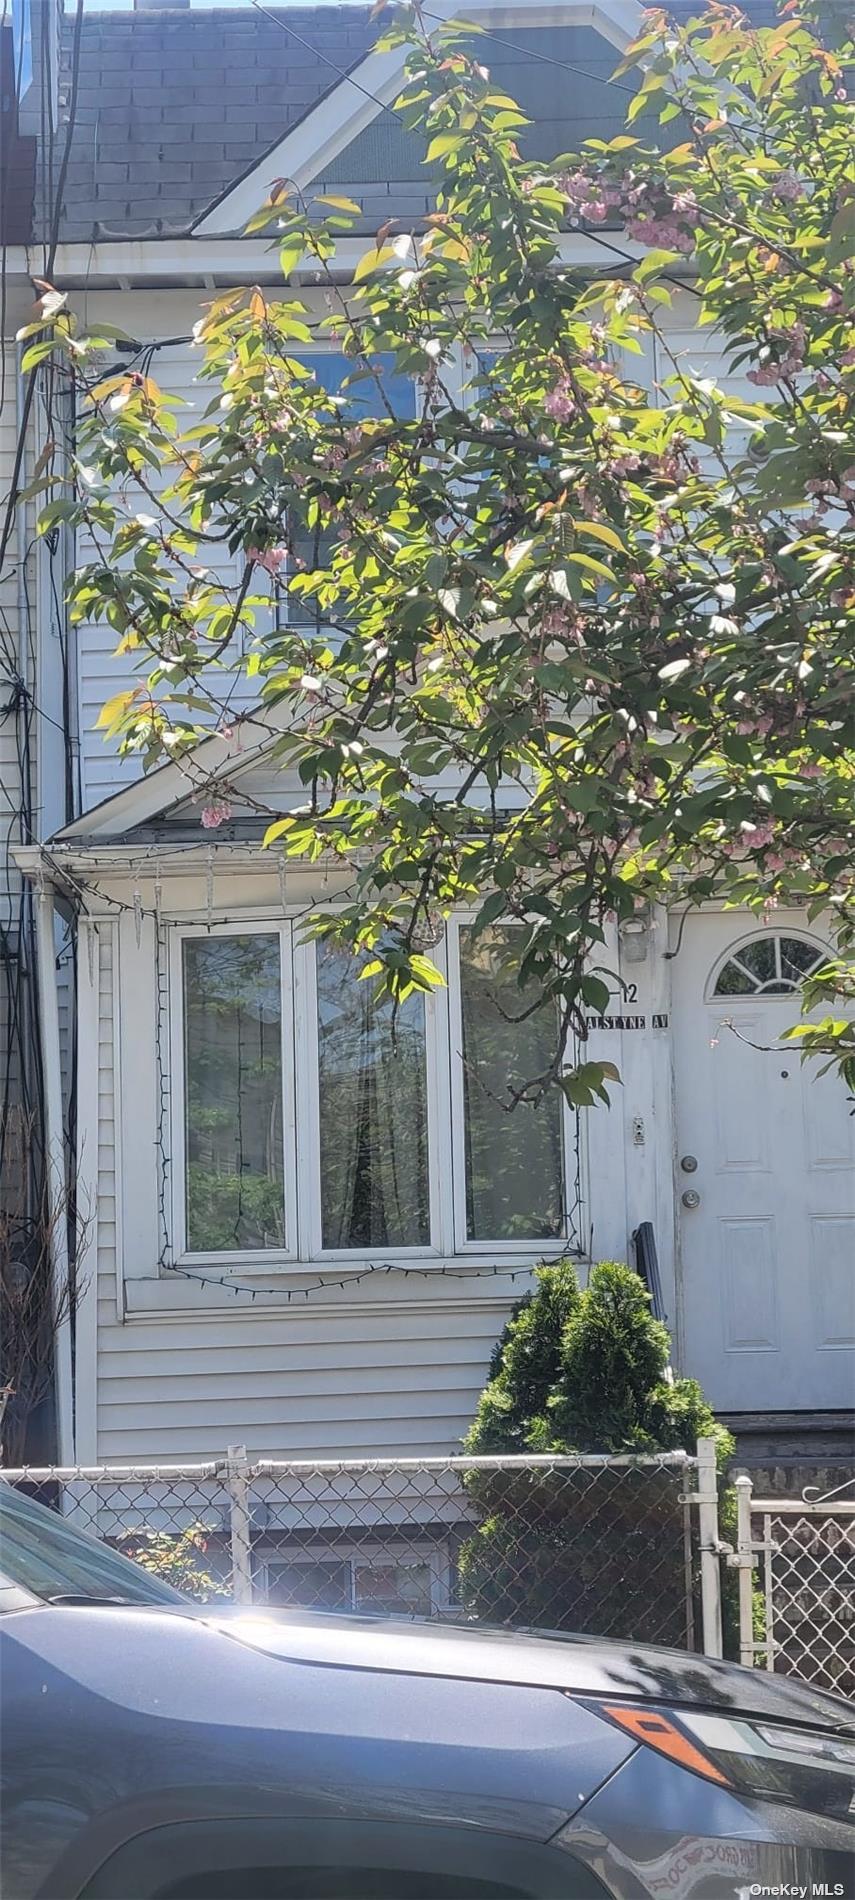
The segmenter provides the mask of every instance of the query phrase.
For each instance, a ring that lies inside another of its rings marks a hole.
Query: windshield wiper
[[[59,1593],[46,1596],[44,1600],[52,1605],[75,1606],[88,1606],[99,1605],[129,1607],[140,1607],[136,1600],[120,1596],[107,1596],[98,1594],[76,1593]]]

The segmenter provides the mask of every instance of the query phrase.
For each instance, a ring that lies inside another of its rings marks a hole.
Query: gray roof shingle
[[[366,6],[327,6],[278,10],[275,19],[246,7],[84,14],[77,115],[64,196],[62,236],[65,240],[178,235],[285,134],[369,50],[378,30]],[[65,19],[59,92],[67,97],[70,80],[71,20]]]
[[[368,53],[380,29],[365,5],[325,4],[260,12],[250,6],[84,13],[76,119],[59,233],[65,241],[182,235]],[[615,50],[590,27],[516,28],[495,28],[476,41],[479,56],[536,121],[521,138],[522,149],[540,157],[577,147],[588,136],[612,136],[624,123],[625,91],[607,84],[616,62]],[[384,111],[324,172],[323,183],[344,184],[364,206],[363,228],[374,228],[384,217],[423,215],[431,201],[431,182],[422,165],[423,144]],[[61,53],[60,98],[68,105],[73,19],[65,15]],[[748,9],[758,25],[774,21],[774,0],[750,0]],[[673,12],[697,11],[697,0],[676,0]],[[268,182],[262,165],[259,198]]]

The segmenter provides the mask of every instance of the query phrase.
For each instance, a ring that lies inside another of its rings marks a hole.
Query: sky
[[[133,0],[84,0],[84,10],[88,12],[103,12],[107,11],[128,12],[133,11]],[[365,5],[367,0],[270,0],[271,4],[277,8],[287,8],[291,6],[304,9],[307,4],[314,6],[327,5],[354,4]],[[191,0],[191,10],[198,5],[205,7],[227,6],[233,8],[237,5],[249,7],[251,0]],[[67,14],[75,11],[74,5],[68,0],[64,0],[64,9]]]

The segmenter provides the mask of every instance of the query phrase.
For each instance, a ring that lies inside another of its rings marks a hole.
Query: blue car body
[[[683,1900],[729,1900],[748,1888],[847,1898],[854,1890],[855,1721],[848,1706],[797,1683],[684,1654],[599,1641],[288,1612],[234,1611],[194,1605],[112,1554],[102,1596],[56,1590],[38,1597],[22,1578],[22,1559],[1,1554],[3,1900],[491,1900],[635,1900],[666,1893]],[[725,1740],[748,1732],[769,1755],[759,1791],[732,1784],[729,1753],[709,1756],[709,1773],[694,1770],[689,1720]],[[34,1544],[52,1534],[53,1515],[17,1496],[10,1507]],[[775,1769],[776,1736],[794,1737],[799,1772]],[[636,1731],[639,1717],[683,1756],[670,1758]],[[64,1526],[62,1535],[88,1547],[95,1577],[100,1546]],[[817,1807],[804,1806],[804,1789],[819,1791]],[[128,1601],[115,1598],[125,1572]]]

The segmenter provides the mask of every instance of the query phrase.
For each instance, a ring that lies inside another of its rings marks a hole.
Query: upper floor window
[[[317,384],[330,395],[341,395],[343,417],[348,422],[356,423],[372,417],[381,420],[391,415],[407,421],[415,415],[417,386],[414,378],[396,371],[393,358],[386,354],[379,355],[370,368],[362,369],[359,362],[335,351],[300,352],[298,360],[311,370]],[[289,523],[289,538],[296,566],[306,572],[326,568],[340,533],[340,527],[334,514],[326,523],[311,525],[294,510]],[[283,603],[290,624],[320,631],[333,616],[327,613],[315,594],[290,593],[282,589]]]
[[[331,1256],[436,1255],[472,1250],[535,1253],[568,1237],[566,1179],[575,1130],[557,1088],[547,1087],[536,1101],[513,1105],[514,1091],[546,1071],[555,1053],[555,1009],[517,986],[514,926],[475,935],[465,922],[449,926],[447,947],[435,952],[448,969],[448,988],[427,997],[414,993],[397,1011],[362,978],[355,960],[331,943],[299,943],[286,922],[257,928],[239,925],[176,932],[172,969],[173,1079],[171,1252],[191,1262],[212,1255],[271,1263]]]

